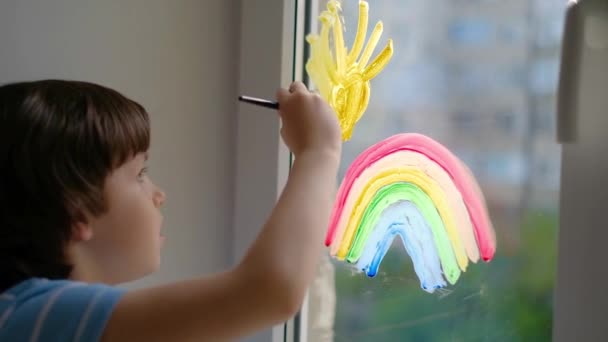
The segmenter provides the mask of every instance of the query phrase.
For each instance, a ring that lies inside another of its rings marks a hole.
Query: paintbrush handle
[[[239,101],[248,103],[268,108],[275,109],[279,109],[279,105],[278,102],[271,101],[254,97],[241,95],[240,97],[239,95]]]

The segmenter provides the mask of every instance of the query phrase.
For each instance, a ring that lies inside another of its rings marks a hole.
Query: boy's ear
[[[74,224],[72,230],[72,240],[76,242],[85,241],[89,241],[93,236],[93,230],[91,226],[87,223],[81,221]]]

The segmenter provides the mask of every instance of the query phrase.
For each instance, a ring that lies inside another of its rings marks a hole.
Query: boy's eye
[[[137,176],[138,180],[143,181],[143,180],[147,173],[148,169],[147,167],[144,167],[138,174]]]

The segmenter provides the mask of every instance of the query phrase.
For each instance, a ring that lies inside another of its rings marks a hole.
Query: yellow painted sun
[[[340,1],[330,0],[327,4],[327,9],[320,14],[319,19],[322,25],[320,34],[309,34],[306,39],[311,48],[311,54],[306,66],[306,71],[322,97],[330,104],[338,116],[341,125],[343,141],[350,140],[355,125],[363,115],[368,105],[370,96],[370,80],[379,74],[385,67],[393,55],[393,43],[390,38],[384,49],[370,62],[373,52],[377,45],[383,30],[383,25],[380,20],[374,28],[367,44],[364,44],[367,32],[369,6],[366,1],[359,1],[359,13],[358,26],[352,50],[348,52],[344,42]],[[333,31],[334,50],[330,47],[329,30]]]

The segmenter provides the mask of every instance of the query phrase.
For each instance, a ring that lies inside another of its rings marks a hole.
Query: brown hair
[[[99,215],[107,209],[103,194],[104,182],[110,172],[137,154],[148,150],[150,141],[149,116],[143,107],[114,90],[93,83],[59,80],[44,80],[40,81],[13,83],[0,86],[0,293],[23,280],[33,277],[56,279],[68,278],[73,267],[66,262],[64,250],[71,235],[73,223],[85,221],[84,213]]]

